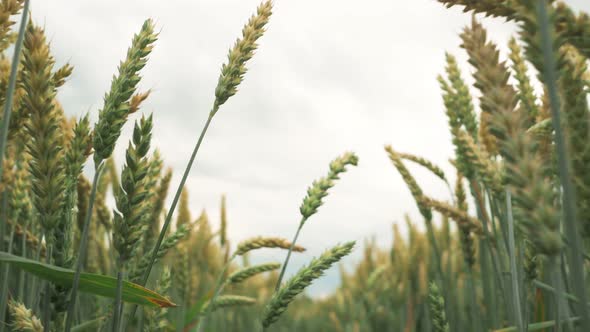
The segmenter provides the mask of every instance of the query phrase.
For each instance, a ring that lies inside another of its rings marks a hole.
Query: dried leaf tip
[[[130,113],[134,113],[138,111],[142,103],[148,98],[152,91],[148,90],[144,92],[137,93],[131,97],[130,106]]]

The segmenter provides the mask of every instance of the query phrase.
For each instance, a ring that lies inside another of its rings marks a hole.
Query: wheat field
[[[407,186],[403,190],[414,199],[420,217],[406,217],[405,224],[393,223],[391,245],[385,248],[369,238],[362,247],[350,239],[329,239],[330,245],[292,273],[293,257],[307,249],[300,237],[337,184],[344,181],[364,157],[348,150],[334,156],[323,175],[311,181],[301,202],[290,239],[263,233],[234,244],[228,235],[227,197],[219,197],[219,220],[212,220],[206,211],[191,210],[187,180],[191,172],[199,172],[198,153],[210,126],[242,86],[252,58],[265,47],[260,44],[273,16],[273,0],[260,2],[222,62],[206,119],[194,141],[194,150],[186,159],[179,186],[171,187],[173,172],[153,142],[152,132],[158,117],[142,107],[156,91],[141,89],[142,72],[160,38],[157,20],[146,19],[133,36],[124,58],[120,62],[98,109],[77,117],[68,116],[59,100],[75,68],[69,64],[58,66],[44,27],[30,10],[31,0],[0,0],[0,267],[0,331],[352,331],[448,332],[453,331],[590,331],[588,288],[590,229],[590,112],[588,98],[590,91],[590,17],[557,0],[438,0],[440,6],[460,8],[473,19],[459,34],[461,54],[445,53],[445,67],[431,77],[439,83],[442,103],[441,118],[446,118],[454,152],[448,156],[452,171],[410,151],[398,151],[396,145],[384,142],[383,156],[391,161],[391,169]],[[479,17],[495,16],[519,27],[507,46],[496,44]],[[340,283],[336,290],[321,298],[310,296],[305,290],[332,268],[340,270]],[[421,167],[448,189],[447,199],[436,198],[411,172]],[[283,260],[252,264],[261,249],[278,251]],[[361,258],[352,267],[339,263],[355,250]],[[126,148],[121,161],[112,155],[117,145]],[[469,69],[461,67],[456,57],[468,57]],[[123,135],[124,127],[133,130],[130,136]]]

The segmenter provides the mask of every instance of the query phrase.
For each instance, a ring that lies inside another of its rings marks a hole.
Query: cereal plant
[[[228,226],[225,197],[221,201],[220,230],[215,232],[205,211],[193,219],[188,202],[188,190],[185,185],[209,126],[226,101],[236,94],[272,14],[273,2],[264,0],[242,30],[242,35],[230,49],[218,79],[210,112],[169,208],[165,207],[172,175],[165,167],[157,149],[152,147],[152,128],[158,114],[139,114],[151,91],[138,91],[141,74],[158,39],[157,27],[148,18],[133,37],[125,58],[120,63],[98,113],[98,121],[91,126],[88,114],[74,119],[66,116],[57,94],[75,68],[67,64],[57,65],[44,29],[29,16],[29,0],[2,0],[0,4],[0,44],[2,55],[0,94],[3,107],[0,147],[0,193],[1,197],[0,230],[0,288],[0,331],[197,331],[227,329],[261,330],[276,322],[292,300],[332,265],[352,251],[355,242],[337,245],[314,260],[284,285],[281,281],[291,253],[304,251],[305,247],[281,238],[261,235],[242,242],[233,251],[225,234]],[[347,165],[357,165],[358,158],[351,152],[331,162],[329,176],[313,183],[301,207],[303,218],[297,231],[318,209],[327,193]],[[273,262],[251,266],[247,260],[249,253],[262,247],[287,250],[284,264]],[[112,155],[117,144],[122,144],[122,129],[135,121],[120,172]],[[83,171],[92,155],[93,175],[89,180]],[[282,267],[281,275],[263,276]],[[21,26],[12,29],[17,17]],[[235,262],[238,257],[244,258],[242,265]],[[114,206],[107,203],[112,193]],[[245,308],[254,306],[256,315]],[[216,316],[216,312],[224,313],[223,320]]]
[[[426,229],[423,233],[416,228],[418,220],[407,220],[409,232],[405,237],[394,224],[393,245],[390,250],[379,249],[372,241],[365,244],[365,256],[352,272],[342,269],[342,284],[335,294],[314,304],[313,308],[302,304],[293,311],[299,321],[306,322],[298,329],[305,331],[590,331],[590,319],[587,298],[588,256],[585,247],[588,243],[588,141],[590,117],[588,105],[588,61],[590,46],[590,19],[586,13],[577,14],[564,3],[538,0],[489,1],[438,0],[448,7],[461,6],[465,12],[503,18],[517,23],[518,31],[508,46],[509,52],[503,61],[498,47],[488,36],[485,28],[474,15],[470,24],[460,34],[462,48],[467,55],[474,84],[469,87],[454,55],[447,53],[445,72],[438,77],[455,153],[449,160],[455,169],[455,185],[449,185],[449,175],[426,158],[396,151],[394,145],[387,145],[384,150],[415,200]],[[419,185],[407,166],[410,162],[425,168],[450,188],[447,201],[434,199]]]
[[[307,250],[297,239],[345,172],[358,164],[358,156],[347,151],[330,162],[327,174],[311,183],[300,205],[292,240],[261,233],[233,246],[227,232],[232,223],[227,210],[233,196],[220,196],[220,221],[212,221],[205,210],[196,213],[189,206],[188,174],[196,171],[197,154],[216,115],[237,92],[272,17],[273,1],[264,0],[243,28],[221,68],[210,110],[176,189],[171,188],[172,173],[151,140],[153,124],[158,121],[158,111],[148,115],[141,109],[153,92],[137,89],[153,48],[158,46],[158,28],[152,19],[144,20],[116,71],[97,114],[98,122],[91,124],[89,113],[73,119],[65,115],[58,93],[74,70],[70,64],[57,64],[44,29],[29,12],[30,0],[0,0],[0,103],[2,107],[0,136],[0,331],[393,331],[416,332],[485,331],[590,331],[587,284],[590,257],[585,248],[590,242],[590,113],[588,97],[590,90],[590,16],[576,12],[563,2],[543,0],[437,0],[444,6],[462,8],[473,17],[460,34],[461,47],[469,61],[469,73],[462,69],[455,55],[447,52],[438,82],[454,149],[452,174],[424,157],[397,150],[395,142],[384,147],[384,162],[388,159],[414,199],[422,220],[406,217],[407,234],[393,224],[391,248],[380,248],[373,239],[366,240],[360,261],[351,269],[340,264],[340,285],[334,293],[320,300],[305,294],[305,289],[355,249],[356,242],[329,238],[332,245],[289,277],[286,272],[292,255]],[[476,14],[503,18],[517,23],[518,29],[503,55]],[[412,174],[412,167],[423,167],[448,188],[447,200],[436,199]],[[250,257],[263,248],[284,251],[284,261],[250,264]],[[112,155],[117,143],[126,145],[124,162],[115,160]],[[125,126],[134,128],[129,139],[121,135]]]

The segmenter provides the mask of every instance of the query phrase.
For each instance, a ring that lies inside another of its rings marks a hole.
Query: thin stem
[[[559,174],[563,191],[562,195],[565,227],[566,234],[571,243],[569,247],[570,253],[569,257],[571,261],[569,265],[572,273],[574,291],[579,296],[582,303],[578,307],[579,313],[581,317],[583,330],[590,331],[590,314],[588,309],[585,304],[587,300],[583,267],[583,262],[581,254],[584,250],[577,229],[577,217],[576,196],[571,177],[569,173],[569,159],[560,118],[560,102],[558,95],[556,83],[557,79],[556,64],[553,52],[553,46],[549,19],[547,11],[547,0],[537,1],[537,11],[541,41],[541,47],[543,52],[544,68],[544,76],[549,98],[552,117],[552,122],[555,132],[555,138],[558,160],[559,170]]]
[[[514,232],[514,222],[512,213],[511,194],[507,189],[506,191],[506,209],[508,229],[508,235],[509,255],[511,276],[512,292],[512,300],[515,312],[516,325],[520,332],[524,331],[524,325],[522,315],[519,286],[518,277],[518,272],[516,266],[516,254]]]
[[[39,277],[31,277],[31,285],[28,299],[27,306],[29,308],[36,308],[38,304],[38,302],[37,302],[39,298],[37,295],[38,281]],[[33,259],[36,261],[40,261],[41,257],[41,253],[42,245],[40,241],[39,241],[36,252],[35,253]]]
[[[485,329],[488,330],[496,325],[497,321],[497,317],[496,316],[498,311],[496,305],[496,292],[493,291],[493,278],[490,278],[490,273],[495,273],[490,270],[490,260],[488,254],[491,250],[488,238],[483,237],[480,241],[481,246],[479,251],[480,265],[484,299],[486,310],[489,314],[489,317],[485,316],[483,320]]]
[[[304,217],[300,222],[300,223],[294,237],[287,254],[285,261],[282,266],[275,288],[275,292],[279,290],[281,285],[282,280],[284,276],[292,251],[298,238],[300,232],[306,220]]]
[[[45,281],[45,292],[43,298],[43,306],[42,310],[43,316],[42,315],[43,320],[43,324],[44,332],[49,332],[50,330],[51,320],[50,299],[51,285],[49,281]],[[51,259],[53,247],[53,241],[51,240],[47,241],[50,236],[52,235],[46,236],[46,243],[47,247],[46,256],[46,263],[49,264],[51,263]]]
[[[172,216],[174,212],[189,174],[198,151],[214,115],[210,115],[207,120],[202,130],[191,156],[183,175],[170,208],[166,216],[165,221],[153,250],[150,258],[150,262],[145,272],[141,282],[142,287],[146,284],[153,266],[157,257],[157,254],[172,219]]]
[[[19,272],[19,280],[18,297],[23,303],[25,302],[24,297],[24,290],[27,278],[27,274],[25,274],[25,271],[21,269]],[[27,238],[27,231],[29,222],[25,220],[25,224],[23,226],[23,231],[21,245],[21,255],[23,258],[27,258],[27,248],[26,244]]]
[[[120,268],[117,274],[117,282],[116,297],[114,309],[114,313],[112,329],[113,332],[117,332],[120,331],[120,326],[122,307],[122,295],[123,273],[123,267]]]
[[[498,227],[494,226],[494,220],[496,220],[495,214],[494,201],[495,201],[488,191],[488,198],[490,209],[490,224],[494,233],[494,237],[493,237],[495,245],[493,246],[489,246],[490,253],[492,260],[492,265],[495,272],[497,285],[500,289],[501,294],[505,303],[507,304],[509,294],[505,291],[503,279],[501,273],[504,269],[502,264],[504,260],[500,260],[498,248],[500,248],[499,233],[496,231]],[[491,235],[486,227],[484,227],[484,233],[489,240]]]
[[[197,332],[203,332],[206,325],[213,306],[217,297],[218,297],[222,290],[225,285],[224,280],[224,276],[232,261],[236,255],[234,254],[227,261],[217,279],[216,284],[214,289],[214,293],[209,302],[204,313],[197,326]]]
[[[0,250],[2,250],[4,245],[4,238],[5,226],[8,225],[12,227],[13,231],[16,225],[11,225],[7,222],[8,218],[8,189],[5,189],[1,194],[0,203],[2,207],[2,211],[0,211]],[[5,316],[7,299],[8,295],[6,291],[8,287],[8,275],[10,264],[6,263],[3,265],[5,273],[3,273],[2,290],[0,293],[0,332],[4,332],[4,326]],[[12,245],[9,244],[7,251],[10,252]],[[10,243],[12,240],[12,235],[9,241]],[[14,232],[11,230],[11,234]]]
[[[553,293],[557,290],[555,288],[539,280],[536,279],[532,281],[532,282],[534,286],[540,289],[545,290],[549,292]],[[561,293],[562,297],[576,303],[581,303],[579,299],[575,296],[569,293],[562,291]],[[590,303],[586,304],[590,306]]]
[[[3,172],[3,163],[7,145],[9,127],[12,110],[13,98],[16,85],[16,81],[21,52],[28,19],[30,0],[25,0],[21,17],[18,36],[16,41],[12,60],[9,80],[4,103],[4,110],[2,120],[2,127],[0,130],[0,179],[2,178]],[[2,303],[0,317],[0,331],[4,331],[4,323],[5,302],[8,295],[4,290],[0,295],[2,298]],[[0,250],[4,241],[4,230],[7,218],[4,218],[7,208],[3,206],[2,218],[0,218]],[[7,196],[5,191],[3,195],[3,203]],[[11,233],[11,243],[14,230],[13,226]],[[5,276],[3,286],[7,281],[7,276]],[[5,269],[8,271],[8,264]]]
[[[481,323],[478,311],[478,306],[476,296],[476,292],[474,276],[473,269],[472,267],[468,267],[468,291],[469,295],[470,309],[472,328],[473,331],[481,331]]]
[[[444,277],[443,274],[441,264],[441,257],[440,252],[437,241],[435,236],[434,231],[432,224],[432,221],[426,220],[427,231],[427,235],[428,235],[431,247],[432,247],[435,258],[437,272],[442,283]]]
[[[74,320],[77,296],[77,292],[79,284],[82,267],[85,259],[88,242],[89,225],[91,220],[94,202],[96,198],[97,187],[99,179],[104,168],[104,161],[101,161],[96,167],[92,185],[88,208],[84,224],[78,252],[78,257],[70,295],[70,301],[68,309],[65,328],[65,332],[70,332]]]
[[[71,331],[74,332],[83,332],[88,331],[92,328],[98,328],[99,324],[104,320],[107,318],[105,317],[100,317],[82,323],[78,325],[73,327]],[[137,330],[140,331],[142,330]]]
[[[549,321],[547,321],[529,324],[528,327],[528,331],[536,331],[546,329],[552,327],[556,325],[556,322],[553,320]],[[508,328],[497,329],[499,330],[495,330],[492,332],[518,332],[517,327],[506,327]],[[573,317],[569,319],[568,318],[568,323],[574,323],[579,321],[581,317]]]
[[[491,209],[496,211],[496,215],[498,216],[498,222],[500,230],[501,230],[503,243],[506,251],[508,252],[509,250],[508,236],[508,232],[506,228],[506,216],[501,213],[499,206],[500,203],[495,200],[492,201]],[[498,247],[499,249],[499,243],[498,245],[497,243]]]
[[[16,85],[16,79],[18,72],[18,65],[20,61],[20,56],[28,19],[30,0],[25,0],[22,13],[18,36],[15,45],[11,66],[10,76],[4,104],[4,109],[1,133],[0,138],[0,178],[2,178],[3,170],[3,160],[6,150],[10,118],[12,111],[13,98]]]
[[[436,269],[436,274],[442,285],[446,285],[446,280],[442,268],[442,260],[440,252],[432,224],[431,220],[425,220],[427,228],[427,235],[433,252]],[[443,298],[449,299],[448,287],[442,287]],[[450,318],[451,307],[449,305],[448,301],[445,301],[445,311]],[[455,321],[452,317],[449,322],[452,329],[455,323]]]
[[[184,320],[186,312],[187,306],[189,305],[185,295],[184,292],[178,291],[177,289],[178,297],[181,299],[182,303],[175,318],[176,322],[176,327],[175,331],[178,332],[182,332],[184,324]],[[140,311],[140,323],[141,321],[141,316],[142,316]],[[142,324],[138,324],[139,327]],[[138,331],[142,331],[141,329]]]
[[[481,220],[484,231],[484,235],[480,241],[480,261],[482,281],[482,286],[484,293],[484,299],[487,311],[490,312],[490,317],[484,316],[483,319],[486,331],[491,326],[495,325],[496,320],[495,299],[491,289],[493,281],[489,279],[489,263],[486,254],[486,250],[482,250],[486,246],[491,255],[493,254],[489,241],[490,241],[488,226],[491,223],[488,219],[488,215],[485,209],[485,197],[483,192],[477,182],[472,180],[470,183],[470,189],[475,202],[476,212],[479,220]],[[473,276],[472,270],[470,268],[471,276],[472,278]],[[474,302],[474,308],[476,303]]]
[[[447,190],[448,188],[450,194],[451,200],[452,205],[455,206],[456,204],[455,195],[452,188],[450,184],[447,180],[444,180],[445,184],[446,182]]]
[[[494,247],[497,249],[500,248],[500,235],[498,232],[498,228],[501,227],[497,225],[499,222],[498,218],[496,218],[495,210],[493,202],[494,202],[494,199],[490,193],[489,190],[486,190],[487,194],[488,203],[490,210],[490,226],[492,230],[494,243]],[[488,230],[484,228],[485,235],[489,237],[488,238],[492,239],[491,235]]]
[[[560,255],[555,255],[549,259],[549,265],[548,269],[550,274],[551,282],[553,286],[554,306],[555,304],[554,310],[556,325],[556,331],[562,331],[562,321],[567,322],[567,317],[563,317],[565,316],[566,308],[567,304],[565,295],[566,293],[563,287],[563,283],[561,271],[560,266]]]
[[[142,309],[139,313],[138,324],[138,331],[144,331],[144,312]],[[182,320],[182,323],[184,323],[184,320]],[[181,317],[184,319],[184,316]],[[181,324],[180,326],[182,326]]]
[[[453,261],[450,259],[447,260],[446,272],[445,276],[447,276],[442,282],[443,288],[443,296],[445,304],[445,310],[448,320],[450,327],[455,327],[458,321],[456,317],[458,311],[450,309],[454,308],[457,298],[453,291],[455,289],[450,285],[452,284],[451,280],[448,276],[452,275],[453,267]],[[394,304],[391,305],[394,306]]]
[[[559,270],[558,280],[560,283],[558,289],[562,291],[558,293],[560,296],[560,307],[562,311],[565,322],[568,322],[568,331],[574,331],[572,323],[567,320],[571,317],[571,309],[567,303],[566,298],[562,295],[564,294],[571,291],[571,290],[568,284],[566,266],[566,260],[564,251],[560,251],[562,252],[558,255],[559,261],[558,272]]]
[[[8,279],[10,268],[10,264],[6,263],[4,267],[3,276],[2,289],[0,293],[1,298],[0,301],[0,332],[3,332],[6,324],[4,324],[5,320],[6,306],[8,294]],[[10,234],[9,242],[7,251],[9,254],[12,252],[13,240],[16,226],[12,226]]]
[[[525,250],[525,245],[521,244],[519,248],[519,253],[518,272],[521,277],[519,280],[520,281],[519,286],[522,294],[521,299],[521,303],[523,312],[522,314],[524,326],[524,332],[528,332],[529,315],[528,294],[528,287],[529,283],[528,282],[525,284],[526,279],[524,276],[526,275],[524,270]]]
[[[153,248],[149,263],[140,283],[140,285],[145,286],[148,280],[153,266],[156,260],[158,251],[160,247],[169,226],[171,222],[174,211],[179,200],[184,186],[204,137],[213,118],[213,116],[216,110],[214,109],[209,115],[200,135],[187,165],[180,183],[178,187],[170,208],[167,213],[165,221],[163,225],[156,243]],[[134,305],[129,318],[131,322],[137,310],[137,305]]]
[[[5,227],[8,223],[8,190],[6,189],[1,193],[0,194],[0,204],[2,208],[0,212],[0,250],[3,250],[4,243]]]

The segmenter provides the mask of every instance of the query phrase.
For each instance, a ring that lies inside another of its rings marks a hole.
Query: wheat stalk
[[[103,108],[99,112],[99,118],[94,128],[93,139],[95,170],[89,201],[88,210],[83,226],[79,249],[79,254],[74,276],[70,298],[70,303],[65,326],[65,332],[70,332],[73,322],[79,282],[82,266],[86,253],[88,238],[88,231],[93,209],[97,186],[103,166],[103,161],[109,157],[114,149],[117,140],[131,110],[130,101],[140,80],[139,71],[146,65],[146,59],[150,53],[157,37],[151,20],[145,20],[140,32],[133,37],[132,45],[128,50],[126,58],[119,66],[119,75],[115,76],[112,81],[110,91],[105,95]]]
[[[205,124],[194,148],[175,195],[151,255],[150,262],[142,280],[141,284],[145,285],[147,281],[156,257],[159,248],[167,231],[180,196],[199,149],[210,124],[214,116],[222,105],[232,96],[237,92],[237,88],[243,79],[246,72],[245,64],[251,59],[257,47],[257,41],[264,33],[264,27],[267,24],[272,13],[272,2],[267,0],[258,7],[256,15],[252,16],[242,31],[242,38],[238,39],[228,55],[228,62],[222,66],[221,72],[215,92],[215,100]],[[204,327],[206,318],[198,324],[201,331]]]
[[[318,208],[323,204],[323,198],[328,195],[328,190],[334,186],[334,181],[338,180],[340,174],[346,171],[346,167],[350,165],[355,166],[358,164],[358,158],[353,152],[347,152],[331,161],[329,167],[330,169],[327,176],[313,182],[311,186],[307,189],[307,194],[304,198],[299,210],[302,217],[299,224],[284,262],[275,287],[275,291],[278,291],[285,273],[292,252],[296,244],[298,237],[303,226],[308,219],[317,212]]]

